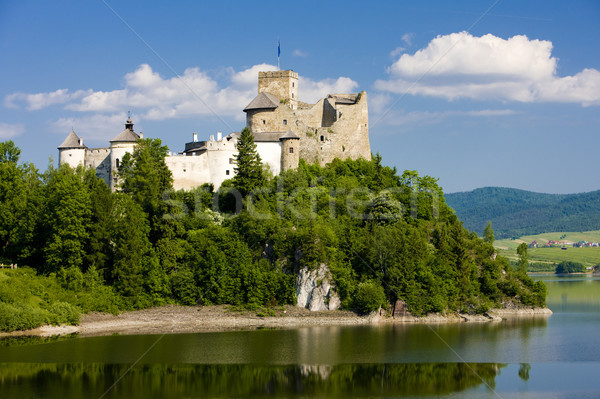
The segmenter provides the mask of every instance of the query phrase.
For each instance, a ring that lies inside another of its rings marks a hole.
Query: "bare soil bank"
[[[521,316],[551,315],[551,311],[545,308],[494,309],[485,315],[451,315],[431,314],[424,317],[405,316],[396,318],[381,316],[374,313],[367,316],[360,316],[350,311],[332,311],[312,312],[306,309],[290,306],[276,310],[274,314],[261,316],[260,312],[238,311],[226,306],[185,307],[185,306],[170,305],[142,310],[125,312],[116,316],[110,314],[92,313],[83,316],[79,326],[44,326],[31,330],[8,333],[0,333],[0,336],[29,335],[46,336],[78,333],[82,336],[93,336],[119,334],[125,335],[212,332],[235,330],[249,330],[263,328],[294,328],[315,326],[411,323],[447,323],[500,321],[505,318]]]

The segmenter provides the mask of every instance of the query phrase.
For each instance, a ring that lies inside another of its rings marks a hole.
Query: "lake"
[[[150,398],[253,397],[350,397],[389,398],[393,397],[520,398],[600,398],[600,345],[596,342],[600,325],[600,277],[534,275],[548,284],[548,305],[555,313],[549,317],[519,318],[498,323],[434,325],[405,325],[316,327],[285,330],[264,330],[195,334],[41,338],[10,338],[0,340],[0,398]]]

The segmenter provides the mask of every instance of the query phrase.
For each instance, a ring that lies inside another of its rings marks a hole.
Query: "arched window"
[[[116,160],[116,164],[115,162],[116,168],[118,168],[120,167],[120,161],[117,157]]]

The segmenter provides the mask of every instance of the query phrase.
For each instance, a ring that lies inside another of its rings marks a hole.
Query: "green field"
[[[573,242],[583,241],[600,242],[600,230],[595,231],[581,232],[555,232],[521,237],[517,239],[510,239],[498,240],[493,244],[498,250],[499,255],[505,256],[511,260],[517,260],[516,248],[520,244],[524,242],[528,244],[535,240],[539,243],[542,244],[550,240],[561,240]],[[560,248],[529,248],[530,262],[545,262],[558,264],[563,261],[570,261],[579,262],[589,267],[600,264],[600,247],[586,248],[579,248],[567,247],[566,251]]]

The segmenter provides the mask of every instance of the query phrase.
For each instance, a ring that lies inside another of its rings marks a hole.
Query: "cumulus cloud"
[[[22,134],[25,130],[24,125],[20,124],[15,124],[1,123],[0,121],[0,139],[7,140]]]
[[[123,130],[124,126],[123,124],[127,117],[126,112],[106,115],[102,114],[87,115],[75,117],[63,117],[51,123],[52,130],[65,135],[72,129],[81,137],[85,137],[86,140],[106,141],[111,139],[119,132]],[[140,118],[134,115],[135,122],[139,125]]]
[[[109,120],[115,125],[118,119],[115,115],[120,115],[127,110],[136,110],[139,119],[156,120],[211,115],[222,117],[231,117],[241,120],[245,119],[241,110],[257,95],[257,77],[259,71],[274,71],[276,67],[269,64],[261,64],[239,71],[228,68],[224,85],[198,68],[187,68],[180,77],[164,78],[148,64],[142,64],[134,71],[126,74],[121,88],[113,90],[80,90],[72,93],[67,89],[61,89],[53,92],[32,94],[18,93],[11,94],[5,97],[5,105],[14,108],[24,107],[29,110],[37,110],[59,104],[66,110],[84,113],[94,113],[99,115],[62,118],[55,122],[55,127],[61,129],[73,126],[83,126],[91,129],[93,124],[97,122],[101,124]],[[357,87],[357,83],[345,76],[335,79],[326,79],[319,81],[301,78],[300,94],[303,99],[314,101],[328,93],[351,92]]]
[[[343,93],[353,93],[358,86],[358,83],[347,77],[340,77],[336,79],[327,79],[316,81],[308,78],[300,77],[299,80],[299,96],[301,100],[309,103],[313,103],[324,97],[328,94]]]
[[[4,105],[9,108],[18,109],[23,107],[31,111],[40,109],[59,104],[64,104],[82,97],[91,92],[89,91],[79,90],[71,94],[68,89],[59,89],[53,92],[32,94],[22,93],[14,93],[6,96],[4,100]]]
[[[543,40],[533,40],[521,35],[503,39],[490,34],[479,37],[475,37],[465,31],[436,37],[426,47],[413,54],[404,54],[387,69],[390,75],[389,80],[377,80],[374,87],[382,91],[439,97],[450,99],[467,98],[474,99],[531,102],[567,102],[580,103],[585,106],[592,105],[600,105],[600,72],[594,69],[586,69],[573,76],[560,77],[557,73],[558,59],[552,56],[552,42]]]

